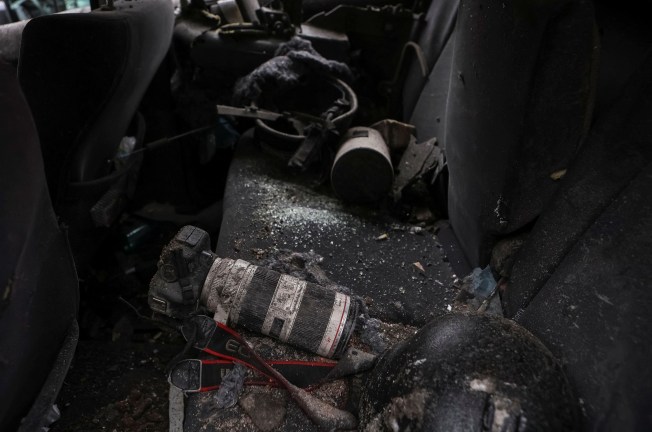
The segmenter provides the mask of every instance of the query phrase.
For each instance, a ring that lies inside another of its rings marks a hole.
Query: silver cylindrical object
[[[240,9],[236,0],[219,0],[216,5],[218,9],[222,14],[227,23],[241,23],[245,21],[241,13]]]
[[[259,23],[258,16],[257,18],[256,12],[260,7],[258,0],[239,0],[239,8],[242,13],[249,22],[255,23]]]
[[[386,196],[392,186],[394,175],[389,149],[381,135],[377,130],[365,127],[355,127],[348,130],[335,157],[331,172],[331,184],[336,195],[345,201],[356,203],[367,203],[378,201]]]
[[[226,322],[230,325],[240,325],[252,331],[261,333],[292,345],[303,348],[324,357],[335,358],[340,357],[344,350],[353,330],[358,311],[357,303],[348,295],[287,275],[254,265],[242,260],[234,260],[226,258],[217,258],[210,269],[203,287],[200,302],[218,316],[218,320]]]

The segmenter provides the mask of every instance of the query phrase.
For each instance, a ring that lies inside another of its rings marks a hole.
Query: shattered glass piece
[[[393,151],[404,151],[408,146],[413,135],[416,135],[416,129],[413,125],[404,123],[391,119],[386,119],[369,126],[372,128],[378,130],[389,147]]]
[[[386,350],[388,346],[388,342],[387,340],[381,331],[381,321],[375,318],[369,318],[364,323],[362,327],[361,340],[372,348],[373,353],[378,354]]]
[[[216,407],[220,409],[233,407],[237,402],[242,391],[247,370],[246,367],[238,363],[236,363],[231,371],[225,375],[215,396]]]
[[[421,179],[426,177],[429,173],[433,173],[442,168],[445,161],[443,151],[437,144],[437,139],[435,138],[419,144],[413,136],[399,163],[398,170],[393,187],[393,193],[395,201],[399,201],[404,190]]]
[[[503,317],[502,305],[498,294],[497,283],[492,273],[491,266],[488,266],[483,269],[479,268],[475,268],[472,272],[463,279],[459,294],[456,299],[456,310],[469,310]]]
[[[470,286],[471,292],[476,298],[485,299],[491,295],[495,289],[497,283],[494,278],[490,267],[486,265],[485,269],[475,268],[469,276],[470,278]]]

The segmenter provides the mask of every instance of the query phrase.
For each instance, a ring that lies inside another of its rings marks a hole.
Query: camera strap
[[[233,368],[235,363],[233,360],[226,360],[214,358],[186,359],[179,362],[171,369],[169,377],[170,383],[188,393],[213,391],[219,389],[223,379]],[[337,363],[330,362],[287,361],[281,360],[266,360],[268,364],[280,373],[291,383],[301,388],[307,388],[322,383]],[[279,387],[278,382],[266,375],[260,373],[247,363],[239,362],[249,368],[251,372],[245,380],[244,385]]]
[[[327,360],[319,361],[287,360],[262,360],[235,330],[206,316],[196,316],[185,321],[181,328],[182,334],[187,341],[193,341],[193,347],[203,352],[201,358],[182,359],[172,367],[169,374],[169,382],[185,392],[204,392],[218,389],[224,376],[232,369],[235,363],[240,363],[251,371],[245,385],[283,386],[270,371],[270,367],[280,374],[290,383],[301,388],[308,388],[343,376],[337,362]]]
[[[189,359],[194,361],[178,363],[179,368],[173,368],[169,378],[172,384],[187,388],[191,391],[205,391],[219,387],[218,378],[221,383],[222,373],[218,373],[220,361],[228,361],[241,364],[266,377],[270,381],[285,389],[291,397],[311,421],[323,429],[331,430],[342,429],[353,429],[357,427],[357,418],[349,412],[333,406],[315,397],[303,389],[289,381],[280,371],[284,368],[304,368],[303,372],[308,370],[325,372],[326,369],[331,369],[321,381],[315,377],[315,385],[334,377],[341,377],[350,372],[352,364],[355,369],[372,367],[376,356],[366,355],[372,358],[371,362],[367,361],[362,352],[357,350],[349,350],[353,355],[331,367],[323,365],[315,366],[313,362],[305,362],[295,361],[278,363],[274,366],[261,358],[236,331],[206,316],[197,315],[185,320],[180,330],[190,345],[215,358],[213,362],[196,359]],[[357,361],[358,356],[363,361]],[[299,369],[296,374],[302,374]],[[301,377],[302,381],[308,377]],[[338,370],[339,365],[344,366]]]

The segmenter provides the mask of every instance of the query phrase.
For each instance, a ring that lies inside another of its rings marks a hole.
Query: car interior
[[[0,240],[2,249],[0,312],[0,431],[298,431],[327,430],[402,431],[651,430],[652,389],[652,290],[652,9],[646,1],[564,0],[113,0],[84,2],[52,0],[0,1]]]

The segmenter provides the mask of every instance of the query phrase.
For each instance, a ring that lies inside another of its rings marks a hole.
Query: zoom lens
[[[209,310],[217,314],[218,319],[231,325],[240,325],[248,329],[277,339],[281,341],[310,351],[324,357],[336,358],[341,356],[351,335],[358,312],[358,305],[349,295],[243,261],[217,257],[208,273],[201,293],[200,302]]]

